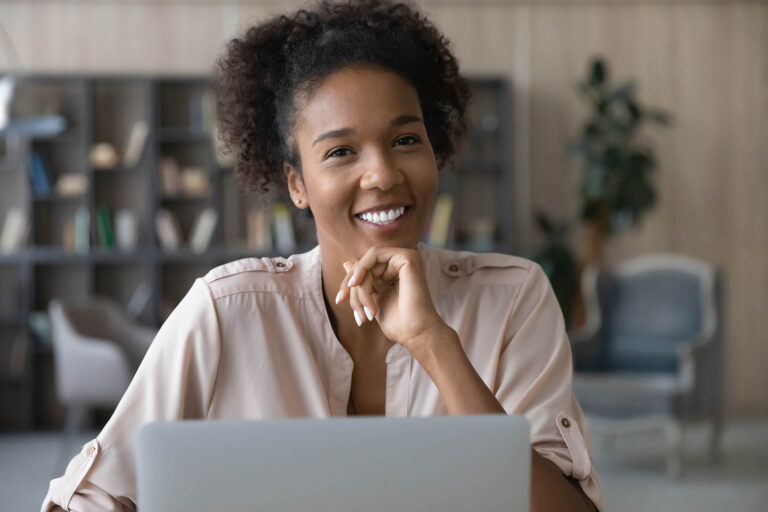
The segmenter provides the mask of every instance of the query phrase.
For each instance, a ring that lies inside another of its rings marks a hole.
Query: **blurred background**
[[[441,175],[441,192],[425,242],[441,247],[513,253],[537,260],[550,277],[566,318],[574,354],[574,389],[586,413],[608,510],[765,510],[768,485],[768,159],[768,1],[725,0],[474,0],[417,1],[450,41],[473,91],[472,127],[454,168]],[[60,2],[0,2],[0,493],[7,511],[39,508],[50,479],[63,473],[67,461],[105,424],[156,330],[196,278],[217,264],[252,255],[290,254],[314,247],[313,226],[276,192],[264,195],[241,193],[217,138],[211,68],[227,41],[249,24],[304,4],[287,1],[108,0]]]

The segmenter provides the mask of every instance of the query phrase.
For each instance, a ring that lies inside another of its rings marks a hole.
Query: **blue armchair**
[[[717,461],[722,427],[722,288],[720,273],[706,263],[679,255],[651,255],[634,259],[610,269],[587,268],[581,278],[588,320],[582,329],[571,334],[575,368],[574,391],[594,430],[609,436],[655,427],[664,428],[667,436],[667,471],[670,476],[680,476],[683,468],[683,435],[686,422],[705,421],[711,423],[710,456]]]

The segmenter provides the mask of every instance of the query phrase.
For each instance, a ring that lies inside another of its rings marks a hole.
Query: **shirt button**
[[[565,428],[569,428],[570,426],[570,421],[567,419],[569,418],[562,418],[561,421],[561,425]]]
[[[286,265],[282,262],[278,262],[274,265],[279,268],[284,268],[285,266]]]
[[[454,272],[458,272],[459,269],[458,265],[454,264],[451,264],[449,267],[449,271]]]
[[[89,457],[93,456],[94,452],[95,452],[95,448],[92,446],[87,449],[87,456]]]

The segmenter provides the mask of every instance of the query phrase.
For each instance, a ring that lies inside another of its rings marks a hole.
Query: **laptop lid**
[[[145,512],[164,512],[197,510],[287,512],[390,512],[394,510],[416,512],[466,512],[471,510],[515,512],[529,511],[530,461],[529,426],[525,417],[502,415],[469,415],[395,418],[377,416],[311,419],[278,419],[254,421],[192,421],[146,424],[139,432],[137,462],[138,510]]]

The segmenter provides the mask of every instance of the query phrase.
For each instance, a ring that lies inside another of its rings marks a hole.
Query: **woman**
[[[198,280],[162,327],[108,425],[72,460],[63,477],[53,480],[42,510],[132,510],[136,501],[133,448],[138,430],[145,422],[197,418],[341,417],[346,414],[413,415],[492,413],[525,414],[532,425],[532,506],[534,510],[601,510],[600,485],[591,465],[582,413],[571,391],[571,358],[561,314],[546,276],[534,262],[512,256],[435,250],[420,243],[435,200],[439,168],[450,160],[464,131],[468,88],[444,37],[417,11],[404,5],[372,0],[353,4],[319,4],[313,11],[272,18],[231,41],[217,68],[222,134],[237,157],[238,176],[252,188],[285,183],[295,207],[312,211],[319,245],[309,252],[287,258],[248,258],[217,267]]]

